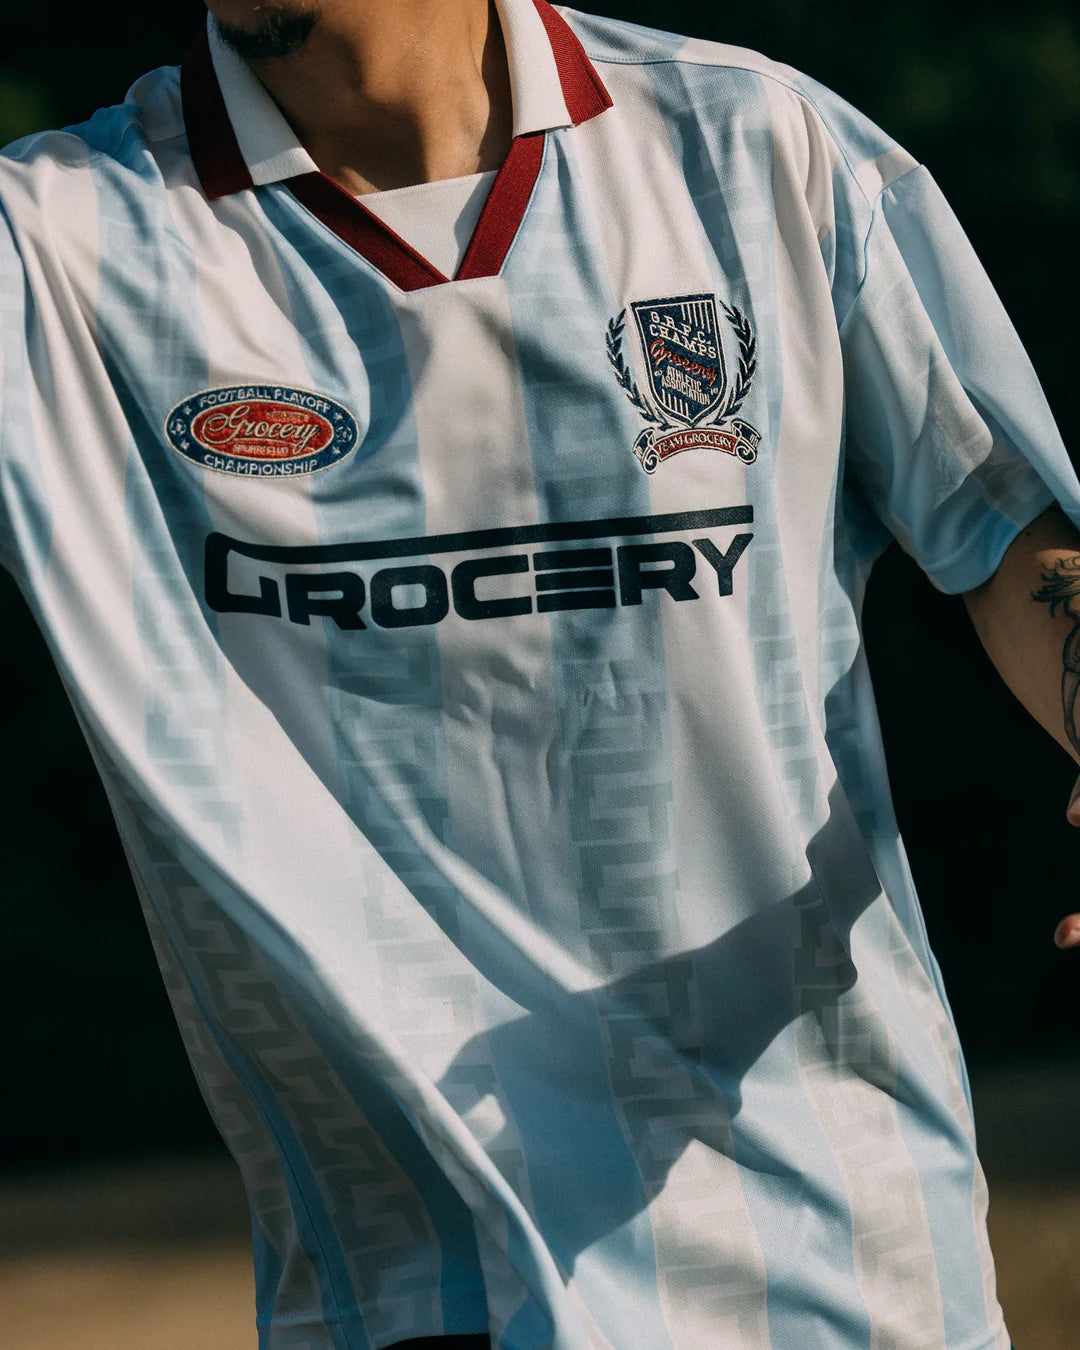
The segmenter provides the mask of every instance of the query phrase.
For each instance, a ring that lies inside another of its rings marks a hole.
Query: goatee
[[[254,27],[235,27],[218,21],[218,29],[224,41],[246,61],[261,61],[293,55],[303,47],[319,20],[321,7],[316,3],[260,5]]]

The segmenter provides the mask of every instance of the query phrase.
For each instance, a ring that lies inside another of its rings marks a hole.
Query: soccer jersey
[[[19,142],[0,159],[0,481],[3,551],[48,639],[107,787],[192,1066],[251,1196],[260,1345],[266,1350],[364,1350],[418,1335],[489,1331],[500,1350],[1004,1349],[963,1062],[898,838],[858,626],[865,576],[887,539],[897,537],[942,589],[960,592],[990,576],[1016,532],[1056,498],[1080,520],[1080,494],[1032,370],[971,250],[925,170],[859,114],[808,79],[749,52],[551,9],[541,0],[500,0],[514,98],[514,139],[453,281],[318,171],[286,127],[235,128],[204,37],[180,70],[157,70],[84,126]]]

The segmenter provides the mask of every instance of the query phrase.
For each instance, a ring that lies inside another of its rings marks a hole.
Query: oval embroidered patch
[[[218,471],[247,476],[294,476],[319,471],[343,460],[358,442],[358,425],[352,413],[337,401],[310,391],[288,387],[253,385],[223,387],[197,392],[173,407],[165,421],[165,433],[173,448],[193,462]]]

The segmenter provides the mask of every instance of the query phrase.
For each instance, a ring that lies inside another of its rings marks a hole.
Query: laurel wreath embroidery
[[[629,400],[648,424],[663,425],[663,421],[642,397],[623,358],[621,341],[625,324],[626,308],[616,317],[609,322],[607,332],[607,352],[618,382],[624,390]]]
[[[741,408],[749,393],[756,370],[756,338],[749,320],[738,309],[720,300],[719,303],[730,321],[739,344],[739,370],[724,406],[714,418],[701,425],[716,426],[729,421]],[[626,312],[625,308],[607,326],[607,352],[616,377],[631,403],[647,423],[664,426],[664,421],[641,394],[627,366],[622,353],[622,338],[625,325]]]
[[[713,422],[727,421],[739,411],[749,392],[756,369],[756,339],[751,324],[736,307],[731,307],[721,300],[720,304],[731,322],[739,344],[739,370],[725,407]]]

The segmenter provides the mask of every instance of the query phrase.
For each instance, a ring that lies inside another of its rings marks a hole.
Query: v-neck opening
[[[330,177],[318,171],[284,180],[294,197],[326,227],[400,289],[408,292],[442,284],[498,275],[524,221],[543,160],[546,131],[515,137],[496,177],[454,278],[446,276],[372,211]]]

